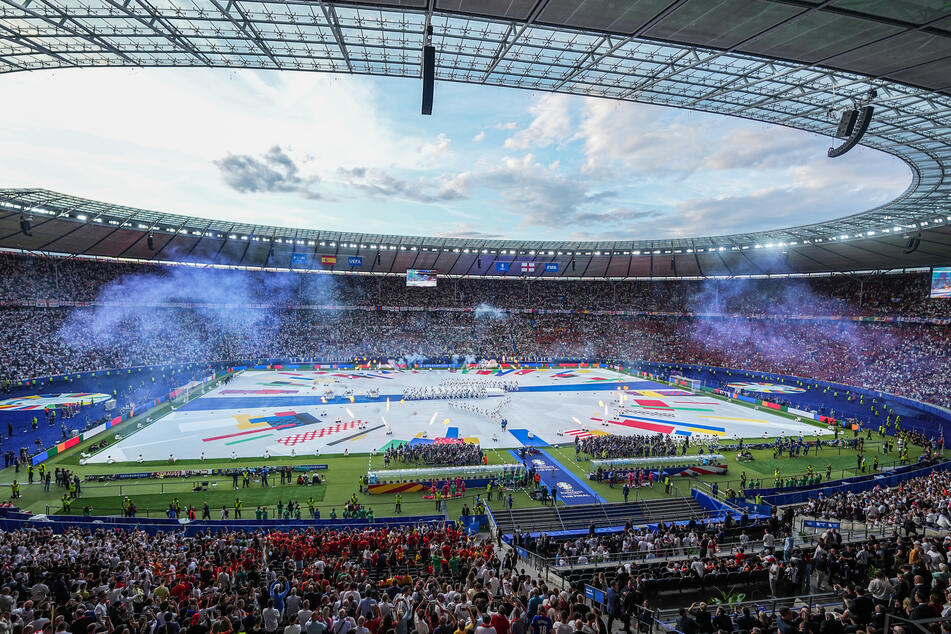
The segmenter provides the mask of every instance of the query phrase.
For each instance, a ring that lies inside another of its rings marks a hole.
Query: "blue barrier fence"
[[[802,504],[820,495],[827,497],[840,493],[857,493],[872,490],[877,486],[892,487],[911,479],[925,477],[936,472],[951,470],[951,461],[927,467],[909,470],[901,473],[893,473],[889,472],[875,475],[860,482],[838,481],[841,483],[814,489],[763,496],[764,501],[772,505]]]
[[[822,415],[833,415],[837,418],[855,418],[875,428],[885,421],[885,416],[873,417],[869,410],[874,398],[880,405],[886,405],[901,415],[901,429],[914,429],[929,436],[951,438],[951,411],[942,407],[901,396],[875,390],[803,377],[748,370],[689,364],[681,364],[647,361],[635,361],[630,364],[631,369],[650,373],[661,376],[669,376],[673,373],[699,381],[706,387],[736,391],[724,386],[729,382],[762,382],[779,384],[802,389],[800,393],[759,393],[762,400],[786,402],[797,408],[813,410]],[[739,400],[755,403],[756,398],[745,395],[737,395]],[[849,394],[857,398],[849,400]]]
[[[184,521],[155,518],[96,517],[74,516],[36,516],[11,509],[0,509],[0,529],[7,531],[29,528],[38,529],[49,529],[58,534],[74,528],[90,530],[140,530],[151,534],[175,532],[190,536],[200,533],[227,531],[253,532],[258,531],[302,531],[311,528],[335,528],[358,529],[403,526],[411,526],[421,523],[439,523],[446,520],[442,515],[377,518],[373,522],[338,519],[304,520],[206,520]]]

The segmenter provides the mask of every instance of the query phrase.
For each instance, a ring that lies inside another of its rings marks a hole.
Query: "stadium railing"
[[[787,607],[795,609],[807,608],[811,611],[816,608],[830,608],[842,605],[842,598],[837,593],[820,593],[818,594],[800,595],[762,600],[755,600],[726,603],[708,603],[708,608],[714,610],[719,607],[723,607],[726,612],[731,615],[741,613],[744,607],[750,608],[751,615],[756,615],[759,611],[764,611],[773,616],[777,615],[780,609]],[[651,631],[671,632],[679,632],[675,627],[678,616],[679,605],[677,608],[652,609],[654,625],[657,629]],[[635,615],[640,613],[636,610]]]
[[[89,495],[89,490],[97,488],[83,484],[81,497],[73,499],[70,517],[81,517],[83,508],[88,505],[97,518],[112,518],[123,517],[123,512],[120,506],[120,496],[128,495],[135,502],[131,489],[137,485],[122,485],[126,492],[101,496]],[[442,515],[432,500],[403,501],[401,505],[402,515],[392,515],[395,509],[395,502],[389,500],[385,502],[362,504],[377,511],[385,509],[388,517],[396,518],[429,515]],[[306,500],[308,487],[303,486],[298,488],[279,487],[275,489],[275,498],[284,498],[300,503],[302,508],[302,521],[310,521]],[[142,507],[137,505],[136,518],[159,519],[167,519],[168,504],[162,507]],[[316,507],[320,509],[321,521],[328,519],[331,509],[335,509],[340,519],[345,505],[326,503],[318,500]],[[268,511],[269,521],[281,521],[276,516],[277,504],[259,505]],[[254,515],[258,505],[245,503],[242,510],[245,517]],[[210,504],[213,521],[231,521],[219,519],[221,505]],[[61,505],[45,505],[45,515],[62,513]],[[190,495],[191,489],[171,490],[160,492],[168,495],[168,502],[177,493]],[[302,495],[288,495],[286,491],[299,491]],[[115,501],[108,504],[97,502],[108,498]],[[227,503],[226,508],[233,514],[232,503]],[[196,512],[200,515],[202,506],[196,506]],[[182,504],[186,510],[182,513],[187,512],[188,504]],[[158,492],[153,490],[147,494],[152,495]],[[150,486],[154,488],[156,484],[137,486]],[[470,501],[470,509],[474,502]],[[187,485],[194,483],[182,482]]]
[[[578,568],[594,568],[604,566],[615,566],[630,563],[663,563],[669,561],[677,561],[688,560],[699,556],[699,548],[695,546],[682,546],[649,551],[638,551],[612,552],[598,555],[558,556],[541,559],[545,565],[556,571],[568,571]],[[742,547],[749,553],[754,554],[762,550],[762,544],[752,541],[744,545],[737,541],[717,545],[717,552],[708,551],[707,556],[725,556],[735,553],[737,548]]]

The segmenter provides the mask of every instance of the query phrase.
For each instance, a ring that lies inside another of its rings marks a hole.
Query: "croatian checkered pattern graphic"
[[[302,433],[294,434],[278,439],[275,441],[286,446],[292,446],[297,444],[306,442],[329,435],[355,428],[360,421],[349,421],[351,422],[340,423]]]

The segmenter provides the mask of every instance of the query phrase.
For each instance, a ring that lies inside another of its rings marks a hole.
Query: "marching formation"
[[[506,397],[499,401],[495,402],[495,407],[490,409],[468,401],[451,401],[447,404],[451,407],[487,418],[493,421],[502,421],[501,413],[503,409],[511,403],[511,397]]]
[[[504,392],[518,391],[519,385],[517,381],[479,379],[454,377],[449,379],[445,379],[435,386],[417,387],[411,387],[404,389],[402,396],[404,400],[465,399],[481,399]]]

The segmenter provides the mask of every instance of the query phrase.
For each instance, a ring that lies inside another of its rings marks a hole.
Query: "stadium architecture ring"
[[[900,157],[912,170],[911,184],[897,199],[876,208],[822,223],[745,234],[656,240],[577,242],[460,239],[373,235],[233,224],[112,205],[41,190],[0,189],[0,247],[146,259],[159,258],[167,245],[196,255],[228,253],[227,241],[236,241],[240,265],[264,265],[270,253],[285,261],[299,244],[318,252],[357,257],[347,271],[395,274],[398,253],[409,252],[399,265],[437,268],[446,275],[499,275],[492,263],[499,257],[562,263],[555,271],[539,265],[532,276],[623,278],[806,273],[916,267],[944,263],[951,257],[951,143],[951,33],[947,9],[837,0],[665,0],[607,3],[590,0],[515,0],[501,4],[461,0],[405,0],[398,2],[360,2],[269,0],[89,0],[80,4],[61,0],[1,0],[0,5],[0,72],[109,66],[251,68],[419,77],[427,31],[436,50],[436,80],[522,88],[670,106],[750,119],[832,136],[842,113],[870,104],[875,110],[862,144]],[[17,223],[25,212],[35,219],[34,236],[21,235]],[[156,249],[146,248],[146,234],[154,234]]]

